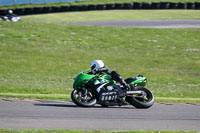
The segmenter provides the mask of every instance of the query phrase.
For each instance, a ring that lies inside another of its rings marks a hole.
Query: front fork
[[[91,100],[93,96],[89,90],[88,92],[88,89],[84,87],[83,87],[79,89],[78,90],[78,94],[79,98],[83,101]]]

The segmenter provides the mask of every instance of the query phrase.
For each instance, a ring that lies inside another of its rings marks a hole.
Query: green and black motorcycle
[[[152,93],[146,88],[144,88],[144,87],[147,82],[147,78],[142,75],[140,75],[136,77],[132,77],[125,79],[125,82],[130,85],[130,89],[128,90],[124,89],[123,86],[118,83],[114,80],[113,80],[111,76],[105,73],[103,73],[97,76],[97,75],[88,74],[88,73],[90,69],[88,69],[78,74],[74,79],[73,87],[74,89],[71,94],[71,98],[74,103],[79,106],[84,107],[92,107],[98,104],[102,105],[104,107],[113,106],[117,105],[120,106],[130,104],[136,107],[137,108],[147,108],[151,107],[154,103],[154,97]]]

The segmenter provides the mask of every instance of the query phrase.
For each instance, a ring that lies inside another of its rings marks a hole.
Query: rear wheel
[[[145,108],[143,109],[151,107],[154,103],[154,97],[152,93],[146,88],[141,87],[136,89],[137,91],[141,91],[143,93],[139,94],[135,94],[131,96],[127,96],[126,99],[127,103],[128,101],[129,103],[137,108]]]
[[[95,106],[96,102],[96,100],[92,93],[93,92],[91,92],[87,89],[85,90],[73,90],[71,94],[71,98],[74,103],[79,106],[84,107],[90,107]]]

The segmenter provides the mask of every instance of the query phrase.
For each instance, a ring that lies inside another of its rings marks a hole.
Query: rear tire
[[[128,96],[126,97],[126,101],[129,102],[129,103],[137,108],[141,108],[146,109],[150,107],[154,104],[154,97],[152,93],[146,88],[141,87],[136,89],[144,92],[144,97],[134,96]]]
[[[93,96],[92,97],[90,92],[89,91],[85,97],[87,98],[81,97],[79,96],[81,95],[82,96],[81,92],[82,94],[82,92],[77,90],[73,90],[71,94],[71,98],[73,102],[77,105],[81,107],[91,107],[95,106],[96,102],[96,100]],[[80,95],[79,94],[80,92]]]

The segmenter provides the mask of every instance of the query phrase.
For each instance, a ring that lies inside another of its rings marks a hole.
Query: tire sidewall
[[[78,90],[73,90],[71,94],[71,98],[73,102],[77,105],[81,107],[91,107],[95,106],[96,102],[97,102],[96,99],[93,99],[95,100],[90,103],[86,103],[80,102],[80,101],[76,99],[75,94],[76,94]]]
[[[151,92],[146,88],[141,87],[137,88],[137,90],[141,90],[146,92],[146,94],[147,92],[149,96],[150,94],[151,100],[145,103],[145,102],[138,101],[138,100],[131,96],[127,96],[126,99],[128,103],[129,101],[129,103],[137,108],[141,108],[145,109],[151,107],[154,103],[154,97],[152,93],[153,92]]]

